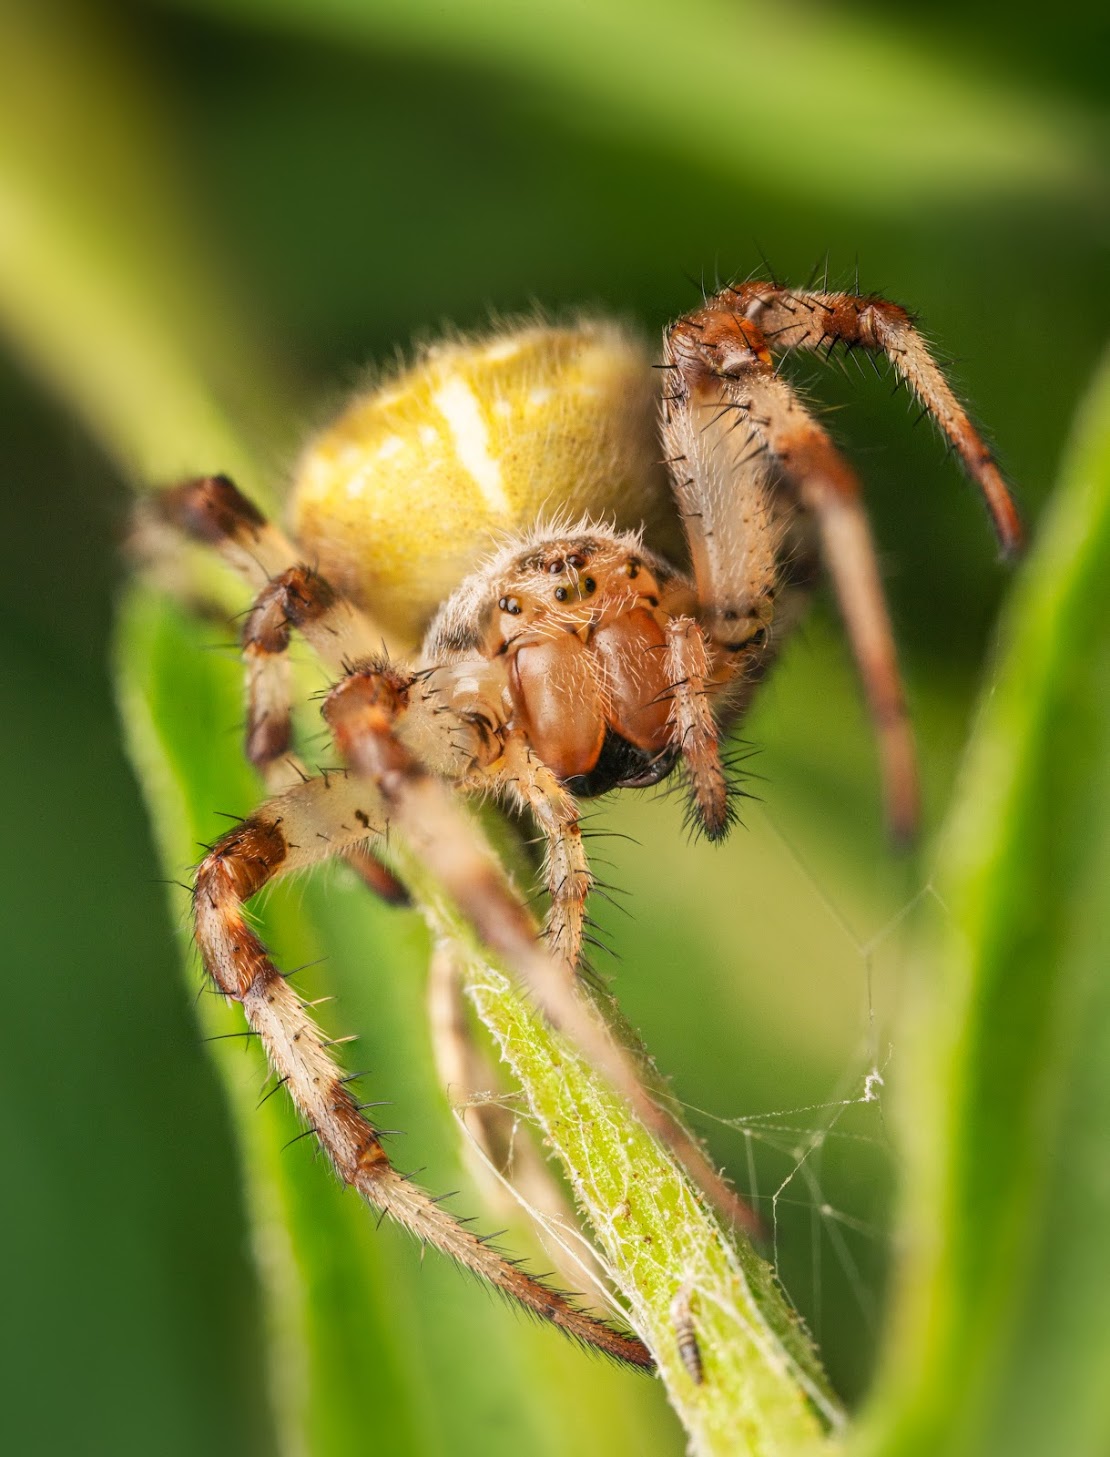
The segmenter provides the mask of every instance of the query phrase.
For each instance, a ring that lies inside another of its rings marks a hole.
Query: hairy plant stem
[[[829,1389],[808,1333],[783,1296],[771,1269],[744,1236],[728,1237],[675,1163],[633,1115],[625,1103],[562,1037],[547,1026],[505,973],[477,943],[474,934],[417,861],[402,849],[394,859],[435,935],[450,941],[463,969],[466,992],[524,1094],[532,1120],[567,1172],[578,1204],[596,1235],[609,1276],[625,1302],[628,1319],[654,1352],[671,1401],[689,1433],[692,1451],[704,1457],[795,1452],[842,1425],[843,1415]],[[684,1365],[678,1346],[673,1304],[680,1291],[688,1298],[704,1367],[704,1381],[696,1383]]]

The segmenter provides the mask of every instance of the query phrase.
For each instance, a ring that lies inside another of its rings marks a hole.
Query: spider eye
[[[565,569],[565,563],[563,559],[554,559],[548,565],[547,569],[550,574],[561,574]]]
[[[574,569],[578,569],[585,565],[586,558],[577,553],[567,556],[567,562],[570,567]]]
[[[567,600],[568,594],[567,589],[561,586],[556,589],[554,594],[556,599],[561,602]]]
[[[596,581],[591,577],[584,578],[584,588],[587,594],[592,593],[596,590]]]
[[[509,613],[511,615],[519,615],[521,611],[519,603],[514,597],[502,596],[499,600],[498,605],[501,611]]]
[[[629,578],[634,579],[638,576],[641,564],[637,558],[632,558],[627,562],[626,571]]]

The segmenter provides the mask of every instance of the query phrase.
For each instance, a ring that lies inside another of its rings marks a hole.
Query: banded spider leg
[[[772,351],[843,343],[886,352],[952,442],[988,504],[1002,547],[1013,552],[1021,543],[1021,522],[1002,475],[903,308],[879,299],[841,294],[793,292],[762,282],[724,290],[666,331],[664,354],[670,387],[664,399],[663,430],[666,452],[691,549],[701,617],[717,667],[716,688],[737,694],[732,712],[741,710],[797,616],[815,578],[816,530],[861,674],[877,736],[888,818],[896,838],[911,839],[919,819],[919,794],[914,746],[874,547],[856,474],[772,363]]]

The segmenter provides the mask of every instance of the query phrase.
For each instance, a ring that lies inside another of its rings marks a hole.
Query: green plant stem
[[[652,1348],[671,1400],[690,1435],[692,1451],[705,1457],[792,1452],[816,1442],[823,1430],[839,1428],[844,1417],[828,1386],[807,1332],[784,1298],[769,1266],[742,1236],[730,1241],[673,1162],[583,1058],[541,1020],[506,975],[476,943],[472,932],[417,861],[402,851],[398,863],[434,934],[449,940],[462,964],[467,993],[526,1097],[532,1119],[567,1172],[578,1203],[597,1236],[610,1277],[625,1300],[632,1323]],[[705,1382],[696,1384],[684,1366],[677,1345],[672,1303],[681,1290],[690,1299],[705,1371]]]

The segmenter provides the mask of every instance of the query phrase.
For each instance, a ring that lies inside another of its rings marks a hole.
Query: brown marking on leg
[[[217,475],[192,479],[164,491],[158,499],[164,514],[185,534],[195,540],[221,546],[228,537],[248,544],[257,538],[266,525],[266,518],[226,475]]]
[[[151,508],[189,539],[215,548],[230,566],[254,585],[261,585],[271,576],[295,560],[294,549],[281,531],[266,519],[226,476],[216,475],[188,480],[151,498]]]
[[[838,344],[885,353],[901,378],[906,381],[956,449],[967,472],[983,494],[1003,551],[1010,555],[1021,549],[1024,533],[1021,519],[1009,488],[983,438],[971,422],[906,309],[878,296],[835,292],[791,291],[758,282],[724,290],[709,307],[736,312],[759,325],[774,349],[830,350]]]
[[[518,734],[508,739],[497,780],[530,814],[544,836],[544,874],[551,903],[543,932],[548,950],[572,975],[576,971],[581,953],[585,906],[593,881],[582,839],[577,803],[548,766],[542,762]]]
[[[669,356],[674,372],[667,429],[687,442],[686,455],[693,453],[700,418],[708,416],[709,428],[720,429],[721,413],[733,407],[742,414],[748,439],[761,457],[766,455],[795,493],[799,505],[813,513],[875,724],[889,821],[896,839],[909,840],[917,828],[919,804],[913,740],[904,703],[893,636],[857,477],[823,430],[766,360],[756,324],[744,319],[742,329],[725,327],[714,304],[671,330]],[[719,646],[718,611],[711,618],[711,631]],[[711,607],[720,600],[712,583],[707,586]],[[768,570],[762,578],[773,593],[775,583]],[[754,535],[766,536],[767,525],[760,521]]]
[[[329,854],[320,837],[336,852],[365,831],[351,813],[368,786],[338,775],[333,782],[315,780],[283,796],[220,839],[197,870],[194,897],[196,935],[207,972],[221,992],[241,1004],[249,1025],[258,1035],[273,1068],[339,1174],[371,1204],[529,1308],[582,1341],[632,1364],[650,1368],[653,1359],[639,1340],[579,1310],[567,1297],[531,1276],[446,1212],[440,1203],[392,1168],[377,1132],[361,1112],[299,994],[277,970],[262,943],[245,923],[242,905],[276,875]],[[290,836],[306,836],[305,845]]]
[[[408,704],[410,681],[390,668],[357,672],[333,689],[323,709],[341,753],[356,773],[372,781],[388,809],[390,821],[467,918],[481,940],[502,959],[529,992],[540,1012],[615,1086],[654,1135],[671,1151],[695,1182],[730,1222],[752,1234],[762,1229],[756,1216],[713,1167],[701,1147],[670,1110],[662,1108],[644,1088],[633,1058],[618,1045],[597,1011],[579,995],[576,978],[537,941],[535,925],[473,823],[464,817],[445,784],[429,775],[394,734],[396,723]]]
[[[718,732],[709,703],[709,686],[712,670],[706,640],[698,624],[690,618],[674,618],[667,625],[666,668],[670,691],[670,717],[673,740],[678,746],[689,776],[695,814],[710,840],[719,840],[727,833],[733,819],[726,778],[719,754]]]
[[[399,907],[411,906],[411,898],[406,888],[370,849],[360,846],[356,846],[344,851],[344,857],[369,890],[388,904]]]

